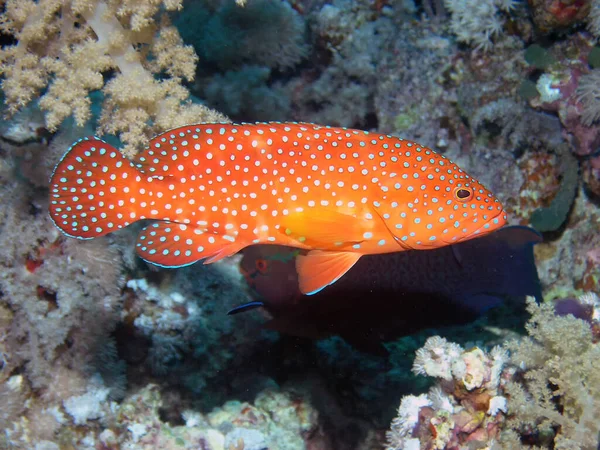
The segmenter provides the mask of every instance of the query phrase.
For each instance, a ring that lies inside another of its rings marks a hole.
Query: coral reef
[[[308,43],[306,21],[298,6],[281,0],[255,0],[240,8],[232,1],[215,2],[201,1],[194,3],[192,7],[176,15],[174,21],[180,30],[185,41],[193,46],[202,61],[193,91],[197,95],[205,99],[207,104],[237,120],[246,121],[280,121],[290,117],[291,87],[287,85],[287,74],[307,57],[310,51]]]
[[[168,407],[167,401],[156,386],[149,384],[119,406],[112,414],[112,422],[97,435],[96,442],[109,448],[136,448],[143,449],[166,448],[181,448],[188,449],[205,448],[213,450],[248,449],[261,449],[265,448],[298,450],[306,448],[305,440],[310,441],[316,431],[317,412],[300,396],[280,392],[275,389],[260,392],[252,404],[232,401],[203,415],[193,410],[183,410],[177,424],[166,423],[161,417],[161,409]]]
[[[232,117],[251,117],[255,120],[264,121],[276,120],[290,115],[290,100],[286,87],[279,84],[268,85],[272,70],[268,67],[256,66],[245,66],[240,69],[227,71],[222,75],[218,74],[213,77],[203,90],[208,103]]]
[[[528,309],[532,316],[526,327],[529,337],[519,341],[509,341],[505,347],[511,352],[511,378],[506,382],[505,391],[509,398],[507,428],[512,429],[501,443],[506,443],[506,448],[512,448],[517,441],[515,434],[520,435],[520,440],[537,442],[547,445],[551,443],[557,448],[596,448],[599,443],[600,425],[596,419],[600,405],[596,400],[600,391],[598,329],[598,315],[600,311],[600,302],[596,294],[588,293],[579,297],[578,302],[589,311],[588,321],[577,318],[570,314],[556,315],[552,304],[537,305],[530,299]]]
[[[577,160],[566,152],[563,156],[562,166],[563,170],[560,188],[554,197],[551,204],[547,207],[536,209],[531,215],[530,222],[533,227],[540,232],[555,231],[559,229],[565,221],[573,203],[578,190],[578,177],[579,166]]]
[[[193,80],[197,58],[191,47],[184,45],[177,30],[160,11],[161,6],[170,11],[182,8],[181,0],[159,2],[151,1],[132,1],[121,4],[117,2],[63,0],[56,2],[48,0],[38,2],[13,0],[7,2],[2,18],[2,31],[19,39],[16,44],[3,47],[0,53],[0,73],[3,77],[2,88],[8,110],[14,113],[30,102],[45,88],[39,100],[40,106],[45,112],[46,127],[54,132],[66,117],[73,116],[80,127],[91,118],[89,91],[102,89],[105,95],[98,133],[118,134],[126,145],[125,152],[131,155],[152,135],[178,125],[200,121],[222,121],[226,118],[200,104],[192,104],[187,89],[180,83]],[[113,69],[119,72],[106,83],[103,74]],[[137,50],[142,44],[147,48],[144,52]],[[160,80],[154,75],[167,74]]]
[[[496,449],[529,448],[534,445],[550,448],[571,448],[576,449],[597,448],[599,441],[600,426],[597,421],[600,380],[598,373],[598,315],[600,311],[600,302],[595,294],[585,294],[568,306],[562,306],[563,313],[556,313],[552,303],[538,305],[532,297],[528,301],[528,311],[532,315],[526,327],[530,337],[509,341],[503,347],[495,347],[487,353],[476,347],[466,350],[437,336],[428,339],[424,347],[418,350],[413,367],[414,372],[440,379],[427,394],[404,396],[387,437],[389,450],[428,448],[438,449],[483,448],[490,444]],[[575,317],[570,311],[585,310],[584,319]]]
[[[246,63],[276,69],[291,68],[305,58],[309,50],[305,37],[305,24],[303,16],[293,9],[289,3],[278,0],[257,0],[249,2],[243,9],[230,0],[229,1],[200,4],[189,12],[178,15],[176,22],[185,41],[193,46],[203,62],[216,65],[222,69],[235,69]]]
[[[545,33],[562,31],[585,20],[590,13],[592,6],[596,2],[587,0],[565,1],[531,0],[529,4],[532,11],[534,23],[540,31]]]
[[[0,16],[0,72],[6,117],[0,127],[0,449],[146,448],[375,450],[384,447],[390,420],[398,414],[387,436],[387,448],[596,448],[598,435],[600,307],[596,293],[600,292],[600,155],[600,46],[600,1],[423,0],[187,0],[7,0]],[[197,265],[171,272],[150,267],[135,255],[133,228],[91,242],[63,238],[48,218],[48,178],[67,148],[78,139],[97,132],[131,156],[156,133],[183,123],[228,120],[224,113],[238,121],[293,120],[358,127],[414,139],[446,155],[485,184],[505,205],[511,224],[532,225],[543,232],[545,241],[534,248],[545,301],[540,305],[511,298],[470,325],[422,331],[385,344],[387,358],[362,353],[340,337],[314,342],[262,330],[263,311],[228,317],[227,310],[252,299],[235,257],[211,266]]]
[[[377,68],[394,31],[390,17],[386,17],[386,10],[382,10],[380,15],[374,12],[369,1],[336,0],[330,4],[323,4],[309,16],[309,28],[316,42],[315,57],[316,66],[299,77],[291,80],[286,85],[293,108],[293,117],[297,119],[334,125],[363,127],[368,124],[370,115],[374,113],[372,98],[375,92],[377,81]]]
[[[199,394],[205,390],[210,381],[228,371],[234,372],[240,361],[235,357],[239,354],[251,354],[258,345],[269,341],[268,335],[263,335],[259,328],[260,318],[250,318],[236,324],[223,318],[231,307],[247,298],[241,275],[236,267],[237,259],[233,258],[217,265],[204,267],[200,277],[196,267],[165,274],[150,281],[144,278],[128,280],[127,287],[133,291],[122,314],[129,326],[120,330],[130,335],[127,345],[127,361],[142,360],[154,375],[168,377],[172,386],[183,386],[192,392]],[[214,386],[207,405],[218,405],[221,399],[225,399],[227,394]],[[254,388],[245,390],[249,395],[261,386],[261,382]],[[233,390],[231,386],[223,386],[224,390]]]
[[[476,49],[490,50],[492,44],[492,40],[496,35],[500,34],[503,28],[503,20],[500,14],[510,12],[515,6],[516,2],[513,0],[488,0],[484,1],[470,0],[445,0],[445,5],[451,13],[451,29],[459,41],[474,44]]]
[[[449,343],[446,339],[436,336],[428,339],[423,347],[418,349],[412,372],[437,378],[441,381],[426,393],[418,396],[411,395],[403,398],[395,418],[387,435],[389,450],[420,448],[451,449],[460,448],[464,445],[478,446],[496,439],[501,428],[507,408],[507,398],[500,392],[501,374],[508,357],[507,352],[500,347],[493,348],[489,353],[484,353],[478,346],[467,351],[457,344]]]

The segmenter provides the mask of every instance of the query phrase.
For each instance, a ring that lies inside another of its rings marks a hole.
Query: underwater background
[[[600,438],[600,45],[600,0],[5,0],[0,13],[0,68],[3,108],[0,135],[0,449],[199,449],[203,450],[598,449]],[[190,123],[305,122],[363,130],[415,141],[446,156],[486,186],[502,202],[511,227],[443,249],[365,257],[344,278],[313,297],[298,292],[294,249],[259,245],[212,264],[165,270],[138,258],[135,245],[142,223],[90,241],[65,237],[50,219],[50,176],[67,150],[79,139],[96,134],[133,159],[155,135]]]

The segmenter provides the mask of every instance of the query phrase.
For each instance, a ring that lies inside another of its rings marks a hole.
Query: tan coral
[[[42,0],[38,2],[18,0],[7,0],[4,14],[0,14],[0,30],[17,38],[19,43],[0,49],[0,74],[3,78],[2,85],[9,114],[15,113],[29,103],[47,86],[47,91],[40,99],[40,106],[45,112],[46,126],[54,132],[63,120],[72,115],[80,127],[91,117],[89,92],[102,89],[105,96],[98,133],[117,133],[125,145],[124,151],[129,157],[146,143],[150,137],[169,128],[188,123],[227,121],[226,117],[204,106],[191,103],[189,91],[182,84],[183,80],[192,81],[198,59],[192,48],[184,45],[175,27],[171,26],[163,12],[182,9],[182,0]],[[113,69],[117,73],[108,83],[104,84],[104,74]],[[154,78],[157,73],[170,75],[160,80]]]

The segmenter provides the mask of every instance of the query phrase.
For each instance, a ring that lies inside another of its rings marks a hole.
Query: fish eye
[[[261,274],[265,274],[267,272],[268,264],[267,266],[267,261],[264,259],[257,259],[256,262],[256,268]]]
[[[462,202],[466,202],[473,198],[473,192],[469,189],[463,187],[459,187],[454,190],[454,196],[458,201]]]
[[[255,275],[256,274],[251,273],[240,267],[240,271],[247,283],[250,288],[254,289],[256,284],[254,279]]]

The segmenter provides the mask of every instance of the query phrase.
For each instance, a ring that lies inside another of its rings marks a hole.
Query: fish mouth
[[[499,213],[486,222],[472,233],[472,237],[478,236],[482,236],[492,232],[506,225],[507,221],[506,219],[507,215],[506,211],[502,209]]]
[[[505,218],[507,215],[506,211],[502,210],[493,217],[488,220],[479,227],[471,230],[456,239],[443,239],[443,242],[450,245],[465,241],[486,235],[502,227],[507,224],[507,220]]]

